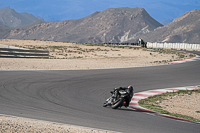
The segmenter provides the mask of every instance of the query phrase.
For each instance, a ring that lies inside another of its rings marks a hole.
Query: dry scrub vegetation
[[[8,40],[0,39],[0,44],[4,44],[6,45],[19,47],[31,49],[49,50],[50,59],[10,59],[0,58],[0,70],[36,70],[38,69],[43,70],[47,69],[50,70],[57,69],[55,70],[62,69],[87,69],[110,68],[119,68],[128,67],[147,66],[156,65],[167,64],[172,61],[185,59],[193,57],[194,55],[188,53],[184,53],[172,51],[168,51],[160,49],[148,49],[137,47],[130,46],[126,46],[95,44],[97,45],[91,44],[81,44],[75,43],[57,42],[49,41],[27,40],[12,40],[6,39]]]
[[[186,119],[193,121],[200,122],[200,86],[199,89],[195,90],[180,90],[176,92],[169,92],[158,95],[155,95],[139,101],[139,105],[146,108],[160,113],[169,115],[181,118]]]

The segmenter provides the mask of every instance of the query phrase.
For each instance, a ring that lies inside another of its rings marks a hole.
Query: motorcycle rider
[[[125,97],[125,101],[124,106],[127,107],[128,107],[132,97],[133,97],[133,95],[134,91],[133,93],[134,90],[132,85],[127,86],[129,87],[119,87],[114,89],[114,92],[118,92],[116,94],[117,96],[120,90],[124,90],[124,91],[128,92],[128,94],[126,98]]]
[[[138,43],[141,47],[143,47],[147,48],[146,44],[142,38],[139,38]]]

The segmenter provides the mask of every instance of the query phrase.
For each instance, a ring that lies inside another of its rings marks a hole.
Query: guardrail
[[[49,51],[47,50],[36,50],[24,49],[8,48],[0,48],[0,58],[43,58],[48,59],[49,57]]]
[[[156,43],[147,42],[147,47],[150,48],[164,48],[179,49],[187,49],[200,50],[200,44],[195,44],[181,43],[158,43],[154,42]]]
[[[145,45],[148,43],[145,42],[141,44],[137,43],[104,43],[105,46],[105,44],[114,45],[133,45],[135,46],[146,47],[144,48],[148,47]]]
[[[134,45],[139,46],[139,44],[137,43],[105,43],[103,44],[116,45]]]

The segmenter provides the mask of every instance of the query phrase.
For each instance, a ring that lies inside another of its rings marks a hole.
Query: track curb
[[[187,59],[179,61],[169,62],[171,64],[176,64],[189,62],[193,61],[197,61],[200,60],[200,55],[198,54],[196,54],[196,57],[189,59]]]
[[[155,115],[168,118],[182,121],[190,122],[198,124],[200,124],[200,122],[196,122],[189,120],[176,117],[167,115],[165,114],[159,113],[145,108],[141,107],[138,103],[140,100],[145,99],[151,96],[158,95],[164,93],[171,92],[175,92],[181,90],[192,90],[199,89],[199,87],[197,86],[200,86],[200,85],[199,85],[195,86],[181,87],[171,88],[159,89],[146,91],[137,93],[135,93],[131,100],[130,105],[129,103],[129,107],[135,110],[147,112],[154,113]]]
[[[161,94],[164,93],[171,92],[175,92],[179,90],[193,90],[198,89],[198,86],[200,86],[200,85],[199,85],[195,86],[182,87],[172,88],[168,88],[162,89],[152,90],[136,93],[134,95],[131,100],[129,107],[136,110],[141,111],[153,113],[156,115],[163,117],[169,118],[177,120],[185,121],[195,123],[200,124],[200,122],[196,122],[189,120],[176,117],[167,115],[166,114],[162,114],[148,109],[142,107],[138,105],[138,102],[142,99],[148,98],[148,97]],[[196,57],[189,59],[178,61],[170,62],[170,64],[176,64],[189,62],[193,61],[197,61],[200,60],[200,55],[198,54],[196,54]]]

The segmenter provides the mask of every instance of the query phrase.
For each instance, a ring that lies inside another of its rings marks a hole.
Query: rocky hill
[[[5,8],[1,8],[0,11],[0,26],[4,26],[2,25],[10,27],[16,27],[30,24],[34,22],[44,20],[41,18],[36,17],[31,14],[25,13],[19,13],[15,11],[16,10],[9,8],[11,7],[7,7]]]
[[[69,42],[92,43],[114,43],[123,42],[127,41],[131,39],[135,41],[142,35],[154,30],[155,28],[163,26],[155,20],[142,8],[111,8],[100,12],[96,12],[88,16],[81,19],[73,20],[69,20],[60,22],[52,23],[43,23],[26,28],[18,28],[11,30],[9,34],[3,36],[2,38],[21,39],[34,39],[42,40],[65,41]]]
[[[200,10],[196,9],[195,10],[186,12],[186,13],[179,17],[175,19],[174,20],[173,22],[165,26],[161,27],[158,28],[151,32],[147,34],[142,37],[145,41],[152,42],[170,42],[174,43],[178,42],[183,43],[200,43]]]

